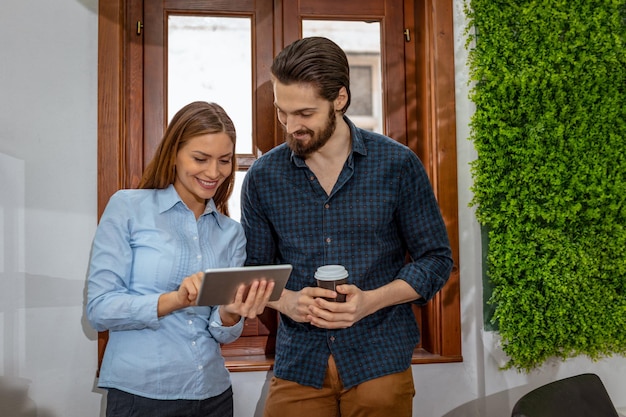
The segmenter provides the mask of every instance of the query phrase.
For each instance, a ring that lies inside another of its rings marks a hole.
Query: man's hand
[[[376,311],[374,300],[375,296],[373,292],[363,291],[354,285],[344,284],[336,287],[338,292],[346,295],[346,302],[338,302],[328,301],[318,297],[313,304],[309,307],[308,321],[313,325],[321,328],[334,329],[345,328],[350,327],[357,322],[368,315]]]
[[[331,290],[315,287],[306,287],[301,290],[296,292],[285,289],[282,293],[280,299],[276,301],[268,303],[269,307],[273,308],[286,315],[296,322],[310,322],[310,308],[316,303],[316,299],[322,297],[335,297],[336,293]]]
[[[420,297],[410,285],[399,279],[374,290],[364,291],[354,285],[344,284],[336,287],[337,292],[317,287],[306,287],[297,292],[284,290],[279,301],[269,302],[268,306],[277,310],[297,322],[307,322],[317,327],[331,329],[337,329],[350,327],[363,318],[385,307],[412,301]],[[335,298],[337,293],[346,294],[346,302],[341,302],[328,301],[323,298]]]
[[[337,286],[337,292],[346,294],[346,303],[332,302],[317,298],[314,303],[310,305],[307,319],[312,325],[322,328],[337,329],[350,327],[363,318],[385,307],[413,301],[421,297],[407,282],[398,279],[374,290],[364,291],[354,285],[346,284]]]

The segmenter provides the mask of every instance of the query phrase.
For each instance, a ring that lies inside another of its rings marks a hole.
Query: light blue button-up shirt
[[[179,310],[160,318],[156,315],[158,299],[161,294],[176,290],[185,277],[208,268],[242,266],[246,257],[244,232],[240,224],[218,212],[212,200],[207,204],[204,214],[196,220],[193,212],[183,203],[173,186],[163,189],[120,190],[112,196],[102,216],[94,238],[89,271],[87,315],[92,327],[98,331],[109,330],[109,338],[101,368],[98,386],[106,388],[114,388],[145,397],[157,399],[203,399],[219,395],[231,385],[230,378],[220,351],[220,343],[229,343],[238,338],[243,330],[243,320],[231,327],[223,327],[217,307],[191,307]]]

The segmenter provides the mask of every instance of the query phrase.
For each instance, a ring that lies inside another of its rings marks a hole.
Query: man
[[[419,160],[411,150],[387,137],[358,128],[344,115],[350,103],[349,67],[345,53],[332,41],[318,36],[295,41],[275,58],[271,69],[276,111],[287,141],[256,160],[245,178],[242,193],[242,223],[248,239],[246,264],[291,263],[294,269],[281,298],[268,304],[280,312],[274,372],[266,402],[265,417],[295,416],[300,417],[411,416],[414,391],[411,367],[412,352],[420,338],[410,303],[425,304],[448,280],[453,263],[446,230],[428,178]],[[343,264],[349,272],[348,284],[337,286],[337,292],[316,287],[314,272],[324,264]],[[346,294],[346,303],[327,301],[324,297],[334,298],[338,293]]]

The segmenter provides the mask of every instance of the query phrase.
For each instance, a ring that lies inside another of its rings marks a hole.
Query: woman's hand
[[[220,306],[220,316],[224,326],[231,326],[237,323],[243,317],[253,319],[263,312],[268,302],[274,287],[274,281],[260,280],[256,280],[248,287],[242,284],[238,289],[233,303]]]
[[[162,294],[159,298],[157,310],[158,316],[161,317],[179,309],[191,306],[195,306],[196,302],[204,275],[201,271],[184,278],[177,291]]]

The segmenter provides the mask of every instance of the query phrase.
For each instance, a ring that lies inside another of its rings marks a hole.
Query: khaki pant
[[[267,399],[266,398],[264,417],[412,417],[412,402],[415,392],[411,368],[399,373],[389,375],[367,381],[349,389],[344,389],[339,377],[333,357],[330,356],[323,387],[319,389],[274,377],[272,378]]]

